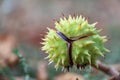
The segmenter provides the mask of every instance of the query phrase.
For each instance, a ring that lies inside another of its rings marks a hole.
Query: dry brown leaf
[[[16,45],[16,38],[12,35],[5,34],[1,34],[0,37],[0,67],[4,67],[8,65],[11,66],[15,63],[16,63],[17,60],[18,62],[18,57],[14,54],[12,53],[14,52],[12,52]]]
[[[71,73],[69,72],[67,73],[66,73],[59,75],[58,76],[53,79],[55,80],[84,80],[84,78],[82,76],[75,73]]]
[[[47,62],[43,61],[41,61],[38,65],[38,71],[37,76],[37,80],[48,80],[48,69]]]

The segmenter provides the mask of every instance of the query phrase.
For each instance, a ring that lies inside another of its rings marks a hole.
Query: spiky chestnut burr
[[[74,65],[78,68],[83,68],[88,65],[91,64],[96,65],[96,60],[97,60],[99,56],[104,56],[104,52],[108,52],[110,50],[107,50],[104,46],[104,42],[106,42],[107,41],[106,36],[100,36],[99,34],[100,30],[95,29],[96,23],[90,24],[88,22],[85,18],[81,16],[73,17],[70,16],[67,18],[64,17],[64,19],[60,18],[60,21],[55,23],[55,26],[56,30],[55,30],[48,28],[48,30],[47,34],[43,40],[45,42],[42,42],[43,45],[42,50],[45,50],[48,55],[49,61],[50,63],[54,62],[55,63],[55,67],[56,69],[61,66],[64,66],[62,67],[67,69],[67,70]]]

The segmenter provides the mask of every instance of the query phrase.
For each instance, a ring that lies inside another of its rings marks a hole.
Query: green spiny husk
[[[50,63],[54,62],[55,64],[55,68],[62,66],[65,68],[69,68],[70,66],[69,59],[68,61],[69,56],[68,55],[68,51],[67,42],[60,38],[56,32],[57,31],[59,31],[64,34],[69,38],[80,36],[87,35],[93,34],[92,35],[86,38],[81,39],[73,42],[72,46],[72,57],[73,65],[77,66],[79,69],[78,64],[81,68],[83,65],[83,67],[90,64],[96,65],[96,60],[97,60],[99,56],[104,56],[104,52],[108,52],[110,50],[107,50],[104,46],[104,42],[106,42],[107,41],[106,36],[100,36],[99,34],[100,30],[95,29],[96,23],[90,24],[88,22],[85,18],[81,16],[73,17],[69,16],[68,18],[60,18],[60,21],[55,23],[55,26],[56,30],[48,28],[48,30],[47,34],[43,40],[45,42],[42,42],[43,45],[42,50],[45,50],[48,55],[49,61]]]

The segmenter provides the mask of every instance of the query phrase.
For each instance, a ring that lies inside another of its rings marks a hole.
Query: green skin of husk
[[[68,19],[64,17],[64,19],[60,18],[60,21],[55,23],[55,26],[56,30],[50,29],[48,27],[48,31],[47,34],[43,40],[45,41],[41,43],[43,44],[42,50],[45,50],[48,55],[49,61],[50,63],[54,62],[55,64],[55,68],[57,68],[61,66],[65,67],[66,66],[70,66],[70,64],[68,58],[68,51],[67,42],[60,38],[56,32],[57,31],[59,31],[64,34],[69,38],[79,36],[92,34],[92,35],[86,38],[81,39],[73,42],[72,47],[72,60],[74,65],[76,65],[81,64],[79,65],[86,64],[90,64],[97,65],[96,62],[96,61],[100,56],[104,56],[104,52],[108,52],[110,50],[107,50],[104,46],[104,42],[106,42],[107,41],[106,36],[100,36],[99,34],[100,30],[98,30],[95,28],[96,24],[97,23],[89,24],[85,18],[79,17],[77,16],[76,18],[74,17],[69,16]]]

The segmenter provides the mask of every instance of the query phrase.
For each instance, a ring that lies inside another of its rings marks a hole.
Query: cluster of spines
[[[90,36],[87,38],[75,41],[73,44],[72,57],[74,65],[76,65],[78,69],[78,66],[82,67],[87,65],[92,64],[96,65],[96,60],[98,59],[99,55],[104,56],[103,52],[107,52],[109,51],[105,48],[104,47],[104,42],[108,40],[106,38],[105,36],[101,36],[98,34],[100,31],[101,30],[96,30],[95,25],[96,27],[96,23],[92,24],[88,24],[88,21],[81,17],[82,16],[78,17],[79,16],[75,17],[77,18],[69,16],[69,18],[65,18],[64,16],[63,20],[61,17],[59,23],[58,21],[54,24],[56,25],[55,28],[59,31],[66,35],[67,37],[71,38],[79,36],[92,34],[92,36]],[[56,63],[55,67],[58,68],[60,66],[62,66],[66,68],[69,68],[70,64],[68,60],[68,55],[67,53],[68,49],[65,41],[58,36],[55,30],[51,29],[48,28],[48,32],[44,39],[43,38],[44,42],[41,44],[45,45],[42,47],[42,50],[45,50],[48,54],[49,62],[52,63],[52,62]]]

